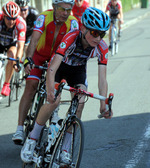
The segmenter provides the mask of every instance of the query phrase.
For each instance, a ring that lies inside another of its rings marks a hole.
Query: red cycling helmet
[[[10,1],[6,3],[2,8],[4,15],[9,17],[12,18],[16,18],[20,13],[20,8],[15,2],[11,1]]]

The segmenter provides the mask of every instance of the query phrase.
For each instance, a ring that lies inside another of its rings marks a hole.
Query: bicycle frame
[[[25,127],[26,127],[25,131],[26,133],[25,137],[27,137],[28,133],[32,130],[33,127],[37,116],[40,108],[43,103],[44,102],[40,102],[43,101],[45,97],[46,99],[46,81],[45,76],[48,64],[47,61],[43,66],[39,66],[35,65],[35,69],[36,68],[43,70],[42,75],[40,81],[38,85],[38,87],[32,102],[33,102],[30,109],[29,110],[28,114],[24,123]]]
[[[2,88],[5,78],[5,69],[4,71],[6,64],[6,60],[15,61],[18,68],[19,69],[20,69],[20,65],[18,64],[22,63],[21,64],[24,62],[19,61],[19,58],[17,59],[12,58],[7,56],[8,55],[2,54],[0,54],[0,89]],[[20,79],[19,72],[17,72],[15,71],[12,77],[10,84],[11,91],[12,93],[12,91],[14,87],[15,84],[16,88],[16,99],[17,101],[18,93],[18,89],[20,84],[22,83],[23,79],[24,78]],[[12,99],[12,94],[11,92],[9,96],[8,106],[10,106],[10,103]]]
[[[54,149],[58,139],[61,135],[62,140],[64,136],[65,128],[67,131],[67,123],[71,123],[72,119],[77,118],[76,114],[77,108],[78,110],[79,100],[79,95],[83,95],[94,98],[99,100],[108,101],[110,114],[111,114],[111,107],[112,103],[113,95],[114,94],[110,93],[109,98],[107,98],[103,96],[95,94],[85,91],[81,89],[77,89],[66,85],[66,83],[63,79],[60,84],[56,85],[55,88],[57,91],[55,95],[56,98],[62,91],[62,89],[69,91],[74,93],[74,96],[71,101],[71,104],[66,114],[67,114],[61,125],[57,134],[54,138],[50,145],[48,141],[45,144],[44,150],[44,154],[42,156],[40,155],[34,154],[33,160],[32,160],[38,167],[42,166],[42,160],[43,162],[45,157],[47,159],[48,159],[50,164],[52,164],[53,159],[54,156],[50,154],[51,150],[51,147],[54,146]],[[37,153],[41,148],[40,147],[40,140],[36,149]],[[61,143],[60,146],[62,145]],[[73,152],[72,149],[71,151]],[[43,156],[44,158],[42,158]]]

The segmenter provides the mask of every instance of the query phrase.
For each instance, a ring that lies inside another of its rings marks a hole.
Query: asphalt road
[[[113,57],[109,56],[108,71],[107,76],[109,91],[110,92],[114,93],[113,109],[114,115],[111,120],[102,119],[98,119],[97,116],[99,113],[99,101],[93,99],[89,99],[85,106],[82,117],[82,120],[84,124],[85,134],[85,144],[81,168],[150,168],[150,110],[149,106],[150,98],[149,94],[150,80],[150,26],[150,15],[124,30],[119,45],[119,53]],[[21,168],[20,151],[21,147],[14,145],[11,140],[12,136],[16,129],[18,112],[18,102],[13,102],[12,107],[6,107],[7,99],[2,100],[0,106],[0,168]],[[88,64],[88,80],[89,86],[88,90],[91,92],[98,93],[97,84],[97,59],[91,59]],[[64,107],[59,112],[62,113],[62,112]]]

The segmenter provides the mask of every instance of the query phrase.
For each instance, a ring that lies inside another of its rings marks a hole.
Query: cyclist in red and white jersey
[[[3,52],[7,51],[7,56],[10,57],[15,58],[19,57],[20,59],[22,58],[25,40],[26,34],[26,24],[24,20],[20,15],[19,17],[20,11],[20,10],[19,6],[15,3],[11,1],[8,1],[2,8],[2,12],[0,12],[0,53],[5,53]],[[9,60],[6,66],[6,75],[5,82],[2,89],[1,94],[4,96],[9,96],[10,92],[10,81],[13,74],[13,62]]]
[[[106,76],[108,56],[108,49],[107,45],[102,38],[104,37],[106,32],[110,26],[110,20],[108,15],[102,11],[93,7],[91,7],[86,9],[82,16],[82,22],[81,31],[79,30],[72,31],[65,35],[60,44],[57,50],[56,50],[54,58],[48,69],[47,78],[46,85],[47,83],[47,102],[42,106],[40,110],[33,129],[30,134],[25,143],[21,151],[21,157],[24,162],[29,162],[31,161],[36,144],[36,140],[39,138],[41,131],[44,126],[46,122],[52,114],[53,111],[57,106],[60,99],[59,95],[55,103],[54,87],[54,82],[59,82],[63,79],[67,79],[66,80],[69,86],[73,86],[78,85],[80,89],[87,90],[87,76],[86,67],[88,59],[95,57],[98,57],[98,83],[99,93],[107,98],[107,83]],[[67,165],[70,163],[70,156],[69,149],[71,142],[72,135],[68,131],[65,136],[60,157],[61,162]],[[77,117],[81,118],[82,111],[84,106],[85,97],[80,97],[79,104],[77,112]],[[100,108],[99,112],[101,113],[105,112],[104,118],[111,118],[106,110],[106,105],[104,101],[100,101]]]
[[[75,3],[72,10],[73,15],[78,19],[79,23],[79,27],[81,27],[81,19],[82,15],[86,9],[91,5],[88,4],[90,3],[85,0],[75,0]]]
[[[74,16],[70,15],[72,8],[74,4],[74,0],[52,0],[53,10],[47,10],[43,12],[38,16],[32,35],[31,41],[28,47],[26,57],[27,55],[27,57],[24,62],[25,72],[30,75],[28,77],[26,81],[25,89],[19,105],[19,116],[17,129],[15,134],[13,135],[12,140],[17,144],[22,144],[24,140],[24,130],[23,126],[29,109],[33,98],[36,92],[38,84],[42,74],[42,70],[38,69],[32,69],[32,64],[39,65],[43,65],[44,61],[49,61],[53,56],[64,35],[71,30],[80,28],[79,27],[78,22],[76,18]]]
[[[119,20],[119,24],[118,22],[119,30],[118,35],[120,38],[121,34],[121,23],[122,25],[124,21],[123,20],[123,13],[121,1],[117,0],[110,0],[106,7],[106,12],[105,10],[106,14],[109,10],[109,14],[110,18],[118,18]],[[109,35],[109,43],[111,40],[111,31],[112,25],[110,26]],[[109,49],[111,49],[111,46],[109,46]]]

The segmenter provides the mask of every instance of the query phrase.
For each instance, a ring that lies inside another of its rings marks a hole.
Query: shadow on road
[[[133,115],[127,116],[115,117],[110,120],[104,120],[106,119],[88,121],[84,122],[85,139],[85,143],[83,156],[82,161],[81,168],[123,168],[126,162],[130,159],[135,147],[140,139],[143,138],[143,135],[150,120],[150,113],[145,113],[143,114]],[[22,163],[20,159],[20,154],[21,146],[14,145],[11,139],[13,134],[4,135],[0,136],[0,168],[21,168]],[[150,150],[144,148],[142,152],[150,152]]]

